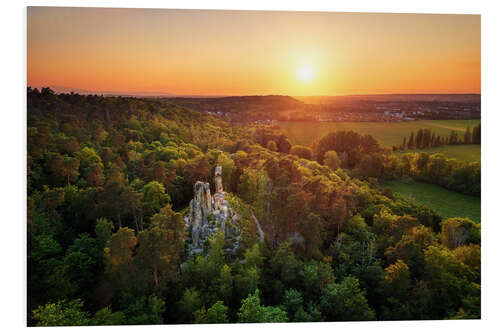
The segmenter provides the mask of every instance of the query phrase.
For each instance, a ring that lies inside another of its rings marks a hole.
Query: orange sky
[[[386,93],[480,93],[481,84],[480,51],[480,15],[369,14],[359,13],[226,11],[72,8],[29,7],[27,18],[27,58],[28,86],[60,86],[99,91],[140,92],[187,94],[247,95],[252,94],[328,95]],[[302,81],[298,72],[305,67],[313,69],[315,75],[310,81]]]

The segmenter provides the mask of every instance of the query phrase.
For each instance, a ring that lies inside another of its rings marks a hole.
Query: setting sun
[[[480,91],[480,16],[452,15],[377,14],[310,12],[309,13],[181,10],[69,8],[30,7],[28,18],[27,82],[35,87],[47,86],[105,92],[192,95],[236,95],[259,94],[320,95],[387,93],[427,93],[434,92],[467,93]],[[206,29],[198,29],[191,22],[202,22]],[[235,48],[234,40],[245,40],[245,44]],[[135,22],[136,29],[127,24],[131,21]],[[139,45],[129,50],[125,45]]]
[[[313,80],[315,76],[315,68],[309,65],[303,65],[299,68],[298,72],[298,76],[301,81],[305,82],[309,82]]]

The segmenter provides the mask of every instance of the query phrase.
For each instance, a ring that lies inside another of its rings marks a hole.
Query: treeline
[[[264,147],[268,148],[269,150],[286,153],[289,153],[292,145],[289,140],[285,135],[280,132],[268,127],[264,126],[256,126],[252,132],[252,137],[254,141]]]
[[[435,134],[431,129],[418,129],[416,136],[412,131],[408,139],[408,142],[404,136],[402,144],[399,147],[393,146],[393,150],[418,149],[423,149],[435,147],[440,147],[446,145],[478,144],[481,144],[481,124],[477,124],[471,131],[469,125],[467,128],[462,138],[460,138],[457,131],[451,129],[450,136],[442,136]]]
[[[480,196],[481,190],[481,171],[480,162],[465,162],[446,157],[441,154],[429,154],[424,152],[416,153],[408,153],[397,157],[388,149],[380,146],[376,140],[370,135],[361,135],[352,131],[347,132],[342,131],[330,133],[313,144],[312,148],[297,146],[291,147],[291,153],[302,158],[310,158],[330,167],[334,170],[338,168],[346,169],[351,176],[364,179],[373,178],[390,180],[394,179],[413,178],[417,180],[439,185],[448,189],[469,195]]]
[[[373,138],[352,132],[332,134],[311,149],[312,161],[289,153],[307,154],[307,150],[289,146],[285,137],[245,127],[235,127],[215,118],[158,100],[55,94],[48,88],[40,90],[28,89],[28,325],[107,325],[130,324],[253,322],[480,318],[480,224],[467,219],[454,218],[445,220],[428,208],[410,202],[378,186],[375,177],[390,175],[398,160],[391,152],[380,147]],[[193,183],[198,180],[211,181],[215,165],[222,165],[224,187],[231,203],[241,216],[240,247],[235,256],[228,256],[224,250],[230,241],[220,232],[207,245],[209,250],[201,255],[187,256],[184,246],[183,212],[193,194]],[[260,244],[252,215],[259,220],[265,233],[265,241]],[[352,178],[357,174],[368,181]]]
[[[400,176],[406,176],[417,180],[439,185],[445,188],[462,193],[477,196],[481,196],[481,169],[480,162],[460,162],[455,159],[447,158],[441,154],[430,154],[423,152],[418,153],[409,153],[405,154],[400,157],[401,172]]]

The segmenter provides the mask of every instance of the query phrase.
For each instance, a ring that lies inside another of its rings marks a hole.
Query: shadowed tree
[[[49,303],[43,306],[39,306],[36,310],[33,311],[33,318],[36,322],[38,326],[85,326],[90,324],[90,314],[82,310],[83,306],[83,301],[77,299],[70,301],[59,301],[55,303]]]
[[[151,181],[143,187],[141,191],[143,194],[142,203],[143,201],[143,211],[146,218],[148,218],[154,214],[159,212],[161,208],[170,203],[170,197],[165,191],[163,184],[156,181]],[[140,220],[140,230],[144,230],[142,221],[143,217],[141,215]]]
[[[106,246],[112,235],[113,227],[113,223],[105,218],[98,218],[96,222],[95,231],[97,242],[100,249],[103,250]]]
[[[261,305],[260,300],[260,291],[257,289],[254,293],[250,295],[245,299],[243,301],[238,313],[238,322],[247,323],[261,323],[284,322],[288,321],[287,313],[279,307],[265,306]]]
[[[347,277],[340,283],[331,283],[327,285],[322,294],[320,303],[321,311],[327,321],[350,321],[375,320],[375,314],[368,304],[365,296],[365,292],[360,289],[358,278],[352,277]]]
[[[296,145],[291,147],[290,153],[297,156],[301,158],[308,159],[310,160],[312,157],[312,150],[308,147],[300,145]]]
[[[332,150],[327,152],[326,151],[324,158],[324,164],[328,166],[330,169],[335,171],[336,170],[340,167],[341,163],[336,151]]]
[[[270,150],[275,152],[278,151],[278,147],[276,143],[276,142],[272,141],[274,140],[269,140],[267,143],[266,147]]]
[[[453,250],[457,247],[462,245],[466,245],[470,243],[474,243],[478,244],[480,241],[480,226],[471,220],[467,218],[450,218],[443,221],[442,224],[441,238],[444,245]]]
[[[104,250],[106,261],[106,272],[111,281],[118,287],[126,287],[129,280],[130,273],[132,272],[132,260],[133,252],[137,243],[137,241],[133,230],[125,227],[126,228],[120,228],[117,232],[113,234],[108,242],[107,246]]]
[[[181,252],[184,244],[184,222],[181,215],[173,211],[169,205],[161,209],[161,210],[151,218],[150,226],[138,234],[138,246],[135,259],[135,263],[146,276],[146,281],[153,283],[155,289],[159,288],[162,279],[168,280],[171,275],[178,273]]]
[[[214,304],[206,311],[204,307],[196,313],[195,318],[195,323],[201,324],[229,323],[228,314],[228,307],[224,305],[223,301],[218,301]]]

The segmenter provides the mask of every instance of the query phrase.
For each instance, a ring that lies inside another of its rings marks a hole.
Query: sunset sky
[[[479,15],[370,14],[364,13],[231,11],[195,10],[66,8],[29,7],[27,17],[27,84],[33,86],[59,86],[98,91],[162,93],[193,95],[249,95],[253,94],[330,95],[392,93],[481,93],[481,39]]]

